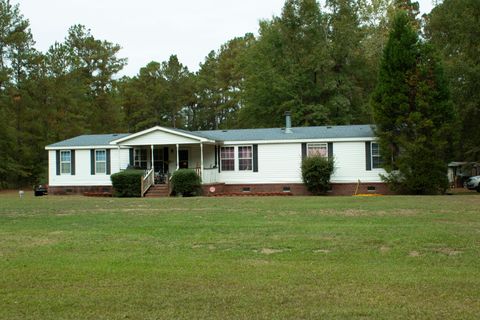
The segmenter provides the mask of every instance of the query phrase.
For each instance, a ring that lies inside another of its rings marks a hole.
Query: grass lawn
[[[331,319],[478,319],[480,312],[480,194],[428,197],[315,197],[120,199],[51,196],[36,198],[30,195],[22,199],[13,194],[0,194],[0,319]]]

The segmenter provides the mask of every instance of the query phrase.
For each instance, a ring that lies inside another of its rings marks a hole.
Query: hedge
[[[334,161],[332,158],[328,158],[319,156],[309,156],[304,159],[301,166],[302,176],[303,181],[309,191],[316,195],[325,193],[329,190],[330,186],[330,178],[334,170]]]
[[[195,171],[191,169],[181,169],[174,172],[171,179],[172,185],[172,189],[175,194],[180,194],[183,196],[188,196],[199,195],[201,190],[201,178],[197,175]]]
[[[119,197],[141,197],[141,180],[145,171],[141,170],[127,169],[127,170],[122,171],[111,175],[111,179],[114,192],[114,196]]]

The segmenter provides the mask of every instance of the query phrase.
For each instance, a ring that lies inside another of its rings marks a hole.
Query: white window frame
[[[235,146],[224,146],[220,147],[220,165],[221,171],[226,171],[228,172],[237,171],[235,170],[236,166],[236,160],[235,153],[236,155],[236,150]],[[223,151],[221,150],[227,148],[233,148],[233,158],[223,158],[222,152]],[[233,160],[233,169],[224,169],[222,160]]]
[[[253,145],[238,145],[240,146],[236,146],[236,152],[238,165],[238,171],[253,171]],[[240,148],[242,147],[249,147],[251,151],[251,158],[240,158]],[[240,160],[246,160],[250,159],[250,169],[241,169],[240,166]]]
[[[71,165],[71,157],[72,153],[71,150],[61,150],[60,153],[60,160],[59,158],[60,166],[60,174],[63,175],[71,175],[72,170]],[[70,156],[70,161],[63,161],[62,158],[62,154],[66,154],[67,152]],[[67,164],[68,162],[68,168],[69,168],[68,172],[63,172],[63,164]]]
[[[380,169],[383,167],[379,166],[374,166],[374,160],[373,162],[374,157],[379,158],[379,163],[381,164],[382,161],[380,152],[380,148],[379,143],[375,142],[372,142],[371,145],[370,152],[371,168],[374,169]],[[377,151],[378,149],[378,154],[374,155],[373,152],[373,146],[374,144],[378,146]]]
[[[134,148],[134,167],[137,167],[142,168],[142,162],[145,162],[145,168],[148,168],[148,154],[149,154],[148,150],[147,150],[143,148]],[[142,155],[141,154],[142,150],[146,150],[145,153],[145,159],[142,159]],[[138,155],[138,161],[137,158],[137,153]]]
[[[322,156],[326,158],[328,157],[328,143],[307,143],[307,157],[313,155],[310,155],[310,147],[317,146],[321,146],[325,148],[325,156]]]
[[[101,174],[106,174],[107,170],[107,154],[106,149],[95,149],[95,173],[96,175]],[[105,160],[97,160],[97,152],[99,152],[102,151],[105,153]],[[105,171],[103,172],[99,172],[97,168],[97,164],[100,163],[105,163],[105,167],[104,165]]]

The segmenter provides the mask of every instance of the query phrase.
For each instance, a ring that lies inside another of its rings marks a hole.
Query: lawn
[[[355,319],[478,319],[480,312],[480,194],[428,197],[300,197],[121,199],[49,196],[36,198],[29,195],[22,199],[12,194],[0,194],[0,319]]]

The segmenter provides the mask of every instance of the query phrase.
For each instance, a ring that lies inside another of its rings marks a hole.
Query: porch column
[[[118,172],[120,172],[122,170],[121,165],[121,159],[120,150],[120,146],[117,147],[118,157]]]
[[[179,170],[179,144],[176,144],[176,170]]]
[[[151,170],[152,168],[154,173],[155,172],[154,167],[154,147],[155,146],[151,145]]]
[[[200,142],[200,150],[201,162],[201,166],[200,170],[201,168],[200,176],[202,180],[203,183],[204,177],[203,178],[204,169],[203,171],[204,167],[204,161],[203,148],[203,144],[204,143]]]

